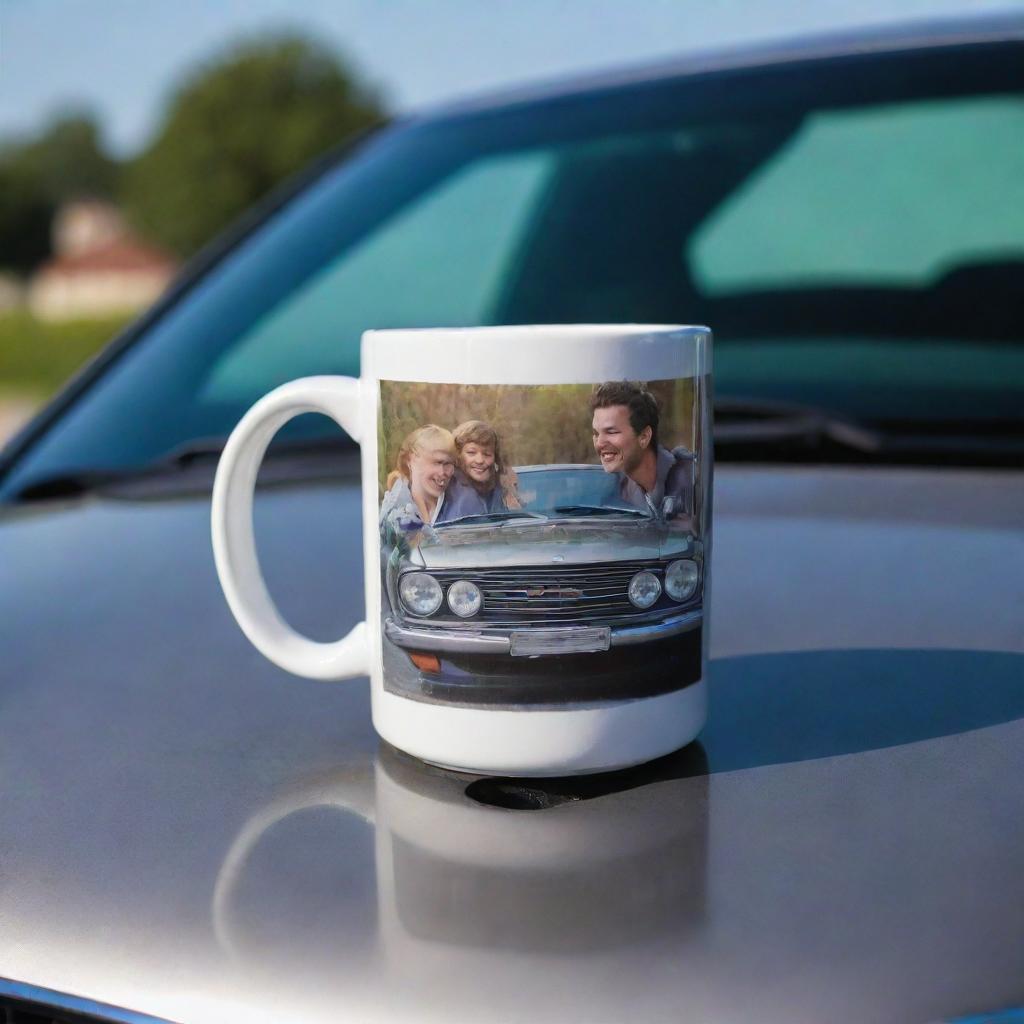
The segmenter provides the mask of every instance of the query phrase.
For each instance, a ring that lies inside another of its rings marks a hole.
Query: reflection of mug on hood
[[[347,950],[359,949],[362,966],[352,971],[371,986],[385,977],[408,985],[409,996],[437,982],[437,970],[473,980],[470,993],[485,1002],[497,997],[496,987],[512,984],[502,952],[516,950],[522,968],[535,955],[537,970],[550,970],[551,957],[655,945],[662,950],[688,942],[703,923],[709,814],[706,757],[696,744],[654,766],[586,778],[539,780],[475,779],[428,767],[382,744],[371,774],[363,766],[303,785],[277,798],[244,825],[225,856],[213,895],[213,924],[221,946],[240,963],[292,965],[325,958],[336,963],[341,983]],[[364,855],[343,839],[365,823],[371,828],[376,870],[352,872],[353,883],[339,886],[335,871],[320,870],[319,864],[341,865]],[[339,846],[333,851],[323,844],[326,810],[339,813]],[[376,876],[376,919],[359,909],[366,884]],[[679,789],[667,814],[666,785]],[[260,852],[265,845],[276,853],[273,860]],[[265,921],[267,904],[279,909]],[[278,891],[289,899],[272,902]]]

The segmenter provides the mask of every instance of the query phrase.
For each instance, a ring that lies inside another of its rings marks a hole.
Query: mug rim
[[[702,325],[642,324],[603,324],[567,324],[491,325],[475,327],[399,328],[366,331],[362,337],[362,370],[364,378],[425,383],[502,384],[520,385],[598,383],[608,380],[653,380],[703,376],[711,372],[711,329]]]

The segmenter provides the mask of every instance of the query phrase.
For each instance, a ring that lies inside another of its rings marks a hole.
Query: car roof
[[[696,49],[662,60],[506,87],[424,108],[420,115],[426,120],[489,112],[512,106],[544,103],[594,92],[646,85],[715,73],[867,55],[1012,42],[1024,42],[1024,11],[1008,11],[994,14],[949,18],[933,18],[792,36],[736,46]]]

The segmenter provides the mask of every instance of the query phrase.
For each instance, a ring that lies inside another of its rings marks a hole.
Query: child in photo
[[[448,490],[440,521],[448,522],[469,516],[521,508],[517,492],[516,473],[505,463],[500,439],[494,428],[484,421],[470,420],[459,425],[453,434],[457,460],[454,478]]]

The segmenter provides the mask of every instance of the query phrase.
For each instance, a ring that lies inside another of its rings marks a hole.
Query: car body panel
[[[1017,898],[1024,823],[1024,541],[1020,529],[1024,479],[1011,473],[721,467],[717,473],[711,599],[711,717],[703,738],[706,766],[663,767],[603,795],[531,811],[482,806],[465,795],[469,778],[406,763],[379,745],[372,730],[366,681],[328,685],[288,677],[255,653],[230,618],[211,564],[207,502],[201,498],[95,499],[6,512],[0,520],[0,564],[19,589],[3,588],[4,653],[0,793],[3,806],[0,975],[179,1020],[624,1020],[737,1020],[921,1021],[1021,1002],[1024,907]],[[362,596],[344,567],[360,564],[359,493],[354,483],[291,487],[260,492],[255,523],[270,587],[290,621],[325,640],[363,616]],[[849,714],[829,702],[844,693]]]
[[[518,566],[550,564],[553,560],[567,565],[611,561],[640,561],[670,557],[693,550],[693,537],[684,531],[676,532],[664,524],[625,515],[620,521],[607,516],[598,520],[561,518],[524,523],[518,520],[506,521],[504,525],[440,527],[429,541],[422,543],[410,557],[423,569],[457,569],[467,564],[466,546],[471,548],[472,556],[480,565]]]
[[[561,101],[583,94],[641,86],[656,81],[754,69],[877,54],[926,51],[933,48],[1002,45],[1011,40],[1024,41],[1024,17],[1018,11],[1007,11],[972,16],[936,17],[908,22],[788,37],[740,46],[701,48],[658,62],[581,74],[556,80],[500,89],[476,96],[439,104],[419,116],[455,116],[508,108],[517,104]]]

